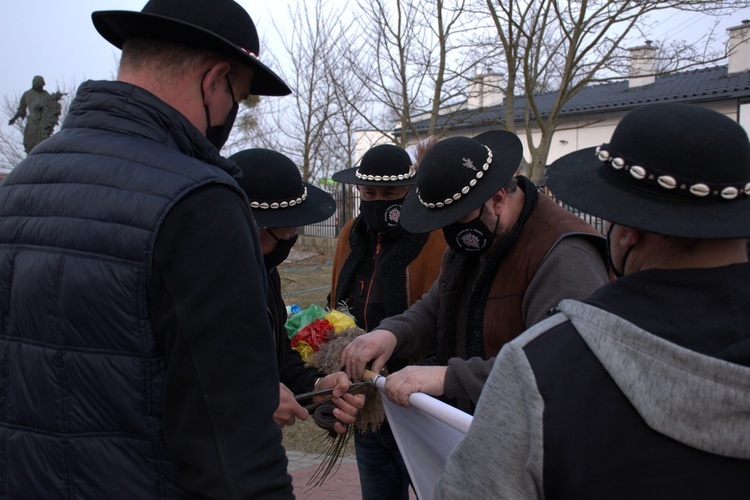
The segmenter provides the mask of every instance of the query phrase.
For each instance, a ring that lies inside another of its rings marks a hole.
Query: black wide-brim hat
[[[595,148],[589,148],[563,156],[548,167],[546,177],[548,188],[563,201],[582,211],[612,222],[637,229],[669,236],[702,239],[750,238],[750,145],[747,134],[739,124],[722,114],[696,105],[672,103],[643,105],[625,115],[616,128],[609,143]]]
[[[150,0],[140,12],[126,11],[98,11],[91,13],[95,28],[104,38],[120,49],[126,40],[135,38],[158,39],[182,44],[200,49],[209,50],[236,61],[254,70],[250,94],[278,96],[287,95],[292,92],[283,80],[259,60],[259,40],[255,26],[250,16],[239,4],[232,0]]]
[[[511,178],[519,167],[523,152],[522,142],[515,134],[504,130],[497,130],[483,133],[473,138],[463,137],[451,137],[441,140],[426,152],[418,168],[415,190],[409,193],[402,207],[400,223],[403,228],[412,233],[428,232],[448,225],[459,220],[478,208],[502,188]]]
[[[364,154],[358,167],[354,167],[337,172],[332,175],[332,179],[337,182],[360,185],[379,186],[397,186],[412,185],[416,182],[415,172],[410,155],[403,149],[393,144],[383,144],[372,147]]]
[[[258,148],[245,150],[230,156],[229,160],[234,161],[242,171],[242,177],[236,180],[249,198],[253,216],[259,227],[298,227],[328,219],[336,211],[336,203],[332,196],[319,188],[302,181],[299,169],[292,160],[280,153],[271,150]]]

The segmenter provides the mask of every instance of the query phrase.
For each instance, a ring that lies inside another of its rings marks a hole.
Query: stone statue
[[[39,143],[50,136],[58,122],[62,110],[60,100],[65,94],[58,92],[50,94],[44,90],[45,81],[42,76],[36,75],[32,81],[32,88],[28,90],[22,95],[17,112],[9,122],[10,126],[19,118],[25,118],[28,107],[29,114],[24,131],[23,146],[27,154]]]

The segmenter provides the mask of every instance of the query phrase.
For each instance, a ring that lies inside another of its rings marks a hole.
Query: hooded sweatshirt
[[[750,488],[750,329],[750,264],[739,264],[715,269],[653,270],[638,272],[604,286],[585,301],[561,301],[560,313],[532,328],[502,349],[481,396],[469,434],[452,453],[436,490],[436,498],[662,498],[745,498]]]

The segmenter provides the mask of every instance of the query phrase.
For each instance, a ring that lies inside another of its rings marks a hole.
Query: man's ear
[[[226,92],[226,76],[229,72],[232,66],[226,61],[218,61],[212,64],[205,73],[202,81],[202,85],[204,100],[204,104],[207,106],[211,104],[218,94],[220,92]]]
[[[500,215],[505,206],[507,202],[507,194],[504,188],[502,188],[490,198],[489,202],[490,202],[492,213],[496,216]]]
[[[641,237],[641,232],[636,229],[631,228],[626,226],[621,226],[622,232],[621,230],[619,239],[621,244],[623,248],[628,248],[636,245],[640,241]]]

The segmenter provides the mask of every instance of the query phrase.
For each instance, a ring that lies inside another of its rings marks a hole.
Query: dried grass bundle
[[[329,475],[337,470],[347,444],[351,438],[355,428],[357,432],[363,433],[376,431],[385,419],[385,414],[380,394],[373,383],[365,392],[365,405],[358,413],[354,425],[349,427],[345,433],[330,435],[327,431],[323,438],[330,440],[323,455],[323,460],[309,480],[307,485],[316,486],[322,484]],[[357,337],[365,332],[360,328],[354,327],[337,332],[331,337],[312,355],[307,364],[315,367],[328,374],[339,371],[341,355],[344,347]]]

